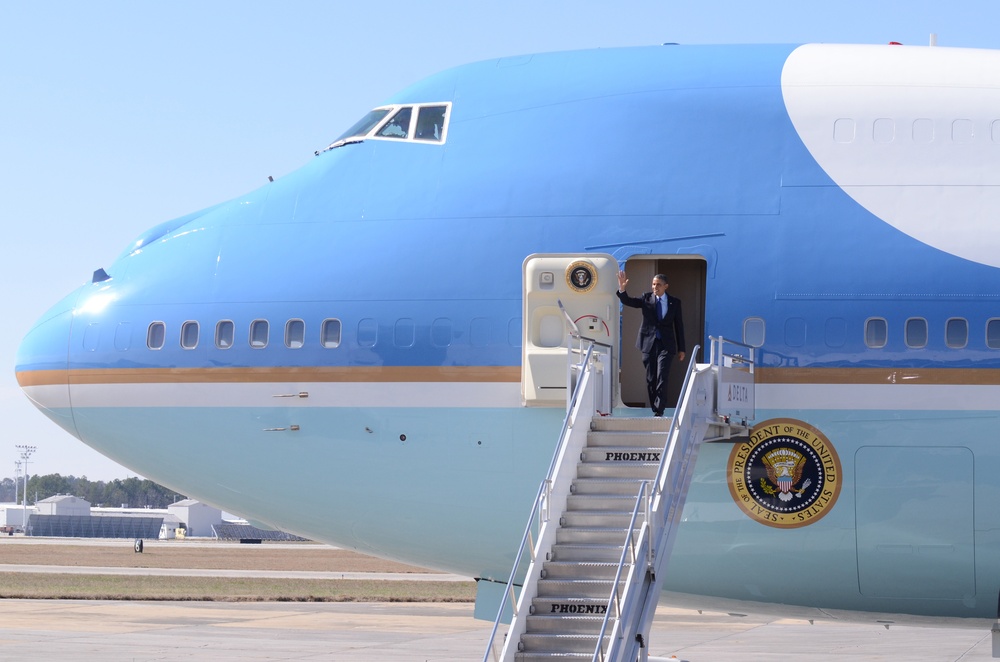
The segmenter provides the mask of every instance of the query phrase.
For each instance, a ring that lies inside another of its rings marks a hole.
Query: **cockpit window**
[[[334,145],[353,137],[363,137],[369,133],[373,127],[379,124],[392,109],[393,108],[378,108],[371,111],[343,134],[334,142]]]
[[[432,143],[444,143],[446,139],[451,103],[435,103],[387,106],[374,109],[331,144],[324,151],[332,149],[348,144],[361,142],[367,139],[387,139],[398,141]]]
[[[408,137],[412,113],[412,107],[404,107],[395,113],[392,117],[379,131],[377,135],[380,137],[404,139]]]
[[[439,105],[441,106],[425,106],[420,108],[417,119],[416,131],[414,136],[415,140],[434,141],[441,142],[443,139],[443,133],[444,123],[447,106]]]

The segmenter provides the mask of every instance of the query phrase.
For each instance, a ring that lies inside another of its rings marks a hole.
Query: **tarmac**
[[[216,661],[336,661],[340,662],[482,660],[492,624],[472,619],[472,605],[439,603],[267,603],[137,602],[74,600],[0,600],[0,660],[36,661],[101,660],[145,662],[167,660]],[[733,616],[660,607],[650,639],[650,656],[694,662],[727,662],[745,660],[832,662],[846,660],[865,662],[892,660],[925,661],[991,660],[991,633],[969,629],[948,629],[826,623]]]
[[[474,620],[472,603],[329,603],[255,602],[251,603],[64,600],[0,600],[0,661],[26,661],[104,660],[145,662],[162,660],[219,661],[333,661],[337,662],[483,660],[492,623]],[[660,605],[648,644],[650,657],[697,662],[725,662],[747,660],[831,662],[836,661],[871,662],[893,660],[916,662],[993,660],[991,632],[986,628],[966,629],[830,622],[694,611]],[[0,558],[0,583],[5,572],[75,571],[108,574],[125,571],[182,575],[243,576],[314,576],[413,580],[413,573],[318,573],[100,568],[77,568],[4,564]],[[428,579],[468,581],[461,577],[428,573]]]

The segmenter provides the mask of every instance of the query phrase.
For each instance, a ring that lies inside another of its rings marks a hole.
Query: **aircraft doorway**
[[[668,401],[675,402],[680,392],[687,365],[691,358],[691,352],[696,345],[704,346],[706,286],[706,263],[703,258],[638,256],[627,260],[625,270],[629,279],[628,292],[632,297],[648,291],[654,275],[662,273],[668,277],[668,293],[682,301],[684,332],[688,353],[684,363],[674,360],[671,366],[668,384]],[[644,368],[640,351],[634,346],[641,323],[641,312],[637,309],[622,306],[619,354],[620,366],[620,399],[625,406],[649,409]],[[704,351],[696,357],[699,362],[704,362]]]

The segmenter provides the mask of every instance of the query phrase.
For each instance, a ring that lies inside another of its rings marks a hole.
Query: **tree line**
[[[64,476],[57,474],[29,476],[27,488],[27,503],[32,504],[55,495],[71,495],[85,500],[95,507],[165,508],[176,501],[185,499],[185,496],[151,481],[134,477],[109,481],[90,481],[86,477]],[[18,505],[22,503],[24,484],[23,479],[18,480],[16,488],[14,478],[5,478],[0,481],[0,502],[11,503],[15,502],[15,488]]]

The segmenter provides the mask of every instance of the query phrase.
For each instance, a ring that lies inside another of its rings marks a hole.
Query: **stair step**
[[[592,635],[583,634],[524,633],[521,638],[520,652],[544,652],[549,654],[578,653],[588,653],[593,655],[598,643],[598,638],[596,633]],[[605,639],[609,638],[610,634],[606,634]]]
[[[635,493],[629,494],[569,494],[567,502],[567,512],[586,511],[632,512],[634,510],[638,486]]]
[[[667,435],[665,431],[650,432],[646,431],[600,431],[590,430],[587,436],[587,447],[592,448],[608,446],[638,446],[653,445],[661,448],[666,445]]]
[[[601,605],[602,615],[583,616],[571,614],[561,615],[528,615],[526,621],[526,632],[535,633],[590,634],[596,636],[603,625],[604,619],[603,613],[608,605]]]
[[[630,462],[623,462],[581,463],[578,467],[578,478],[632,478],[642,480],[654,480],[659,469],[660,462]]]
[[[668,432],[671,418],[667,417],[655,417],[651,416],[635,417],[607,416],[595,416],[591,422],[591,429],[597,431],[655,431]]]
[[[579,616],[591,616],[603,618],[606,613],[610,596],[590,598],[551,596],[553,597],[536,597],[531,600],[530,614],[534,616],[562,616],[566,617]]]
[[[610,446],[595,448],[585,448],[581,453],[581,461],[585,463],[660,463],[663,456],[664,450],[662,446]]]
[[[560,526],[568,528],[578,527],[591,528],[627,528],[632,519],[634,504],[633,498],[630,511],[565,511],[560,520]]]
[[[644,478],[636,477],[578,477],[571,485],[571,495],[600,495],[605,496],[618,495],[631,497],[634,506],[634,502]]]
[[[564,527],[556,530],[556,544],[581,544],[624,545],[628,528],[571,527]],[[635,530],[635,535],[638,536],[639,529],[638,526]]]
[[[542,570],[542,577],[553,580],[558,579],[605,580],[612,581],[618,570],[618,560],[614,562],[606,561],[550,561],[544,562]]]
[[[617,563],[621,558],[623,547],[622,540],[617,544],[579,544],[561,543],[553,545],[550,555],[552,561],[590,561],[595,562],[600,561]]]
[[[538,597],[554,598],[559,597],[580,597],[609,599],[611,595],[613,582],[611,579],[606,580],[598,579],[539,579],[538,584]],[[619,584],[624,587],[625,581],[624,576]]]

